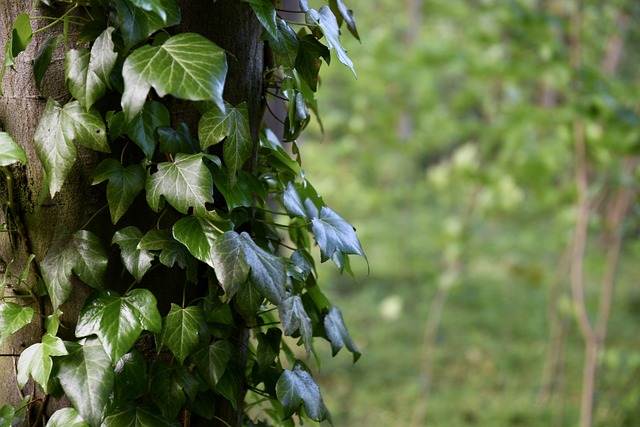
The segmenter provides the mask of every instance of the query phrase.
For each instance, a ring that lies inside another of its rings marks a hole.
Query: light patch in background
[[[398,295],[390,295],[385,298],[380,302],[379,309],[380,316],[387,321],[392,321],[398,319],[403,309],[404,303],[402,297]]]

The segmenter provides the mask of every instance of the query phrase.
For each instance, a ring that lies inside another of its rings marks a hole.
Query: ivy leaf
[[[278,307],[283,329],[285,335],[291,336],[298,330],[303,341],[307,354],[307,358],[309,358],[311,350],[312,330],[312,323],[304,308],[302,301],[299,295],[289,295]]]
[[[31,41],[33,35],[30,16],[25,13],[21,13],[15,19],[12,30],[11,45],[11,49],[13,57],[16,57],[27,48]]]
[[[158,404],[162,413],[166,418],[171,419],[175,418],[178,414],[180,410],[187,401],[187,397],[194,398],[199,384],[193,375],[186,366],[175,364],[171,367],[161,363],[153,363],[151,371],[150,390],[155,402]]]
[[[196,306],[191,306],[184,308],[172,303],[170,311],[165,319],[161,342],[168,347],[181,364],[184,360],[196,348],[200,341],[199,334],[200,326],[206,322],[204,313],[200,307]]]
[[[36,152],[44,168],[45,176],[43,187],[43,192],[48,190],[52,198],[60,190],[77,157],[77,151],[72,141],[96,150],[108,152],[109,148],[106,139],[106,129],[99,113],[93,109],[88,112],[81,114],[77,102],[71,102],[61,109],[59,103],[51,98],[49,98],[35,133],[34,138]]]
[[[137,114],[133,119],[127,122],[123,112],[118,112],[111,117],[109,124],[112,131],[112,138],[125,133],[136,145],[142,149],[147,159],[151,159],[155,151],[157,143],[156,138],[156,129],[160,127],[165,127],[170,125],[170,114],[167,108],[162,104],[155,101],[145,103],[141,113]]]
[[[208,221],[194,216],[187,216],[176,222],[173,227],[173,235],[176,240],[185,245],[193,256],[203,262],[213,267],[211,252],[214,242],[219,234],[223,234],[218,230]]]
[[[167,126],[161,126],[156,129],[158,135],[160,150],[160,152],[173,154],[182,153],[192,154],[199,151],[199,143],[192,138],[188,127],[185,123],[181,123],[177,130]]]
[[[276,11],[272,0],[243,0],[251,6],[258,20],[271,38],[278,38],[278,32],[276,20]]]
[[[230,121],[228,120],[229,112],[225,109],[223,110],[214,105],[211,109],[207,110],[202,116],[198,124],[198,136],[200,141],[201,149],[204,150],[211,146],[220,143],[230,132]]]
[[[34,79],[38,88],[40,88],[45,74],[51,62],[53,53],[56,49],[59,43],[64,39],[62,33],[55,36],[48,35],[45,39],[36,55],[33,66]]]
[[[24,151],[13,139],[9,133],[5,132],[0,132],[0,167],[4,167],[18,162],[23,164],[27,164],[27,158]]]
[[[164,230],[158,230],[154,229],[147,232],[139,244],[140,249],[155,251],[160,251],[159,259],[162,264],[171,268],[177,262],[180,267],[190,269],[191,267],[196,268],[197,266],[195,259],[190,254],[188,249],[182,244],[172,237],[171,232]]]
[[[306,414],[313,420],[319,422],[331,417],[323,402],[319,388],[309,373],[303,370],[297,365],[292,370],[285,370],[277,381],[276,388],[276,392],[278,399],[282,404],[284,410],[285,418],[290,418],[294,413],[298,412],[303,404]]]
[[[97,289],[103,288],[108,260],[108,255],[97,236],[87,230],[80,230],[71,235],[67,232],[63,232],[58,236],[42,261],[40,265],[44,281],[54,309],[58,308],[70,295],[72,288],[71,276],[74,271],[83,282]]]
[[[285,188],[283,196],[283,202],[286,212],[292,217],[299,216],[307,219],[307,214],[305,208],[295,187],[293,183],[289,182]]]
[[[161,318],[157,308],[157,302],[155,296],[148,289],[133,289],[122,297],[113,291],[108,291],[95,293],[88,298],[80,313],[75,333],[78,338],[96,334],[114,364],[125,354],[129,351],[144,329],[156,333],[160,333],[162,327]]]
[[[110,148],[107,141],[105,124],[100,114],[97,110],[92,108],[87,110],[83,109],[76,100],[65,105],[61,112],[61,117],[60,126],[66,140],[76,142],[85,147],[101,152],[110,153]]]
[[[99,164],[92,176],[92,185],[108,180],[106,192],[112,223],[116,224],[126,212],[145,185],[146,175],[144,168],[139,164],[134,164],[125,168],[119,161],[113,158],[108,158]]]
[[[115,6],[117,13],[117,18],[125,45],[127,50],[138,43],[145,40],[151,35],[157,31],[167,27],[175,25],[180,22],[180,10],[175,0],[134,0],[133,5],[130,1],[124,0],[115,0]],[[162,13],[158,13],[161,9]]]
[[[357,78],[351,59],[347,56],[346,51],[339,40],[340,30],[335,16],[329,7],[325,5],[318,11],[311,9],[307,10],[306,17],[307,23],[313,25],[317,25],[321,28],[330,49],[334,49],[338,58],[342,63],[350,68]]]
[[[330,62],[330,52],[328,48],[317,40],[313,35],[308,34],[300,39],[300,47],[295,62],[295,67],[300,75],[314,92],[317,90],[318,75],[322,62],[320,58],[323,58],[328,65]]]
[[[53,414],[47,422],[46,427],[91,427],[83,419],[75,408],[62,408],[53,413]]]
[[[289,169],[297,178],[301,173],[300,165],[295,160],[291,158],[289,154],[283,147],[278,138],[271,129],[266,128],[261,136],[260,141],[261,147],[266,151],[268,150],[269,154],[268,159],[273,162],[273,158],[278,165],[278,169],[284,169],[279,165],[282,165]]]
[[[114,401],[119,402],[130,401],[138,398],[148,393],[147,370],[147,365],[145,360],[141,353],[135,350],[127,353],[120,358],[117,363],[114,370],[115,374],[114,385]]]
[[[331,343],[332,351],[332,355],[335,356],[344,345],[353,355],[354,364],[360,358],[361,354],[349,333],[344,322],[340,309],[336,306],[332,306],[329,311],[329,312],[324,318],[324,326],[327,337]]]
[[[117,59],[118,54],[114,50],[115,46],[112,40],[113,27],[108,27],[96,39],[90,51],[86,49],[68,51],[65,58],[65,79],[70,92],[87,110],[98,100],[103,97],[110,85],[110,76]]]
[[[128,271],[133,275],[138,283],[147,271],[151,268],[154,257],[149,251],[143,249],[139,249],[138,245],[143,237],[143,233],[138,228],[133,226],[129,226],[116,232],[113,237],[112,244],[116,244],[120,247],[121,259]]]
[[[207,100],[215,102],[220,109],[224,108],[222,97],[227,70],[227,65],[224,51],[208,39],[194,33],[182,33],[169,38],[160,46],[142,46],[129,55],[123,64],[124,91],[122,98],[122,106],[127,120],[131,120],[142,108],[146,97],[152,86],[160,97],[170,94],[180,99],[196,101]]]
[[[147,403],[140,406],[114,410],[104,421],[103,426],[106,427],[180,427],[181,424],[173,420],[168,420],[162,416],[160,409],[155,405]]]
[[[337,250],[341,251],[346,254],[356,254],[366,258],[354,229],[351,225],[330,208],[323,206],[320,211],[319,217],[312,219],[312,231],[321,250],[321,260],[324,262],[332,257]]]
[[[48,332],[42,336],[42,342],[33,344],[22,352],[18,361],[17,368],[17,379],[20,389],[24,388],[30,376],[40,385],[45,393],[49,394],[49,381],[53,366],[52,356],[62,356],[67,354],[67,351],[62,340]]]
[[[196,366],[198,373],[207,381],[208,385],[214,389],[222,377],[227,367],[228,363],[232,358],[235,352],[233,346],[227,340],[219,340],[199,350],[192,355],[191,359]]]
[[[10,404],[4,404],[0,409],[0,427],[11,427],[14,421],[15,409]]]
[[[234,231],[229,231],[218,237],[215,242],[212,253],[212,259],[217,276],[226,294],[230,299],[249,278],[262,295],[274,304],[279,305],[284,297],[284,290],[286,279],[286,267],[283,259],[267,252],[258,246],[245,231],[240,234]]]
[[[347,27],[353,36],[358,40],[360,40],[352,10],[346,7],[342,0],[329,0],[329,5],[335,16],[337,17],[339,26],[341,25],[342,21],[346,22]]]
[[[58,377],[66,395],[73,404],[82,418],[91,426],[99,426],[103,418],[106,406],[114,384],[114,372],[108,356],[98,341],[94,339],[86,341],[82,344],[67,342],[68,355],[60,360],[58,364]]]
[[[251,207],[255,203],[255,199],[266,200],[267,194],[265,187],[258,177],[247,171],[239,171],[237,175],[237,180],[234,186],[230,185],[231,180],[226,169],[218,169],[217,171],[213,171],[212,175],[217,188],[222,194],[227,204],[228,211],[231,211],[239,207]]]
[[[280,351],[280,347],[282,332],[279,328],[269,328],[267,334],[260,332],[262,333],[257,334],[256,338],[258,342],[256,353],[256,359],[261,371],[266,370],[274,362]]]
[[[195,214],[204,217],[210,216],[204,204],[213,203],[213,181],[209,170],[203,161],[203,154],[186,154],[180,153],[175,156],[175,161],[159,163],[157,172],[148,176],[146,184],[146,196],[149,206],[156,212],[162,208],[163,202],[162,197],[168,201],[175,209],[184,214],[188,213],[189,209],[193,208]]]
[[[275,55],[276,64],[290,69],[295,68],[295,61],[299,51],[300,43],[298,37],[291,27],[282,19],[277,19],[277,28],[278,30],[277,37],[268,37],[269,43]]]
[[[23,307],[13,302],[4,302],[0,304],[0,343],[9,336],[31,322],[34,312],[33,308],[29,307]]]
[[[249,126],[247,104],[244,102],[235,107],[227,107],[227,119],[229,123],[229,134],[223,145],[223,156],[225,164],[229,172],[229,180],[231,186],[235,185],[236,179],[236,171],[240,170],[245,161],[248,160],[251,155],[253,144],[251,137]]]

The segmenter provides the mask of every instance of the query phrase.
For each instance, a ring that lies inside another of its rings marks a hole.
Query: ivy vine
[[[244,423],[294,425],[293,416],[317,422],[331,418],[306,362],[314,351],[314,338],[327,339],[335,356],[344,346],[356,360],[361,356],[345,325],[340,310],[328,300],[319,287],[313,252],[316,245],[322,262],[332,260],[340,270],[350,272],[349,255],[365,256],[353,227],[327,205],[304,176],[295,140],[317,111],[318,74],[322,61],[329,63],[332,50],[340,61],[353,71],[353,65],[339,39],[342,25],[359,38],[352,12],[339,0],[332,0],[316,10],[302,0],[298,10],[306,21],[298,26],[283,19],[271,0],[246,0],[264,29],[263,36],[274,55],[274,64],[267,71],[266,95],[286,100],[285,141],[292,143],[293,158],[270,129],[262,129],[255,161],[246,104],[231,105],[222,98],[227,72],[227,53],[210,40],[196,33],[170,33],[164,30],[181,22],[177,0],[38,0],[45,5],[63,10],[45,28],[60,27],[60,33],[45,40],[33,65],[34,80],[41,85],[55,49],[65,43],[65,81],[72,98],[63,104],[49,98],[34,136],[34,146],[44,170],[44,191],[52,197],[61,190],[77,158],[77,145],[102,153],[103,159],[93,173],[93,184],[105,190],[111,221],[116,227],[110,242],[101,241],[91,220],[82,230],[65,231],[51,243],[47,253],[31,256],[41,260],[35,269],[27,267],[17,278],[28,290],[18,297],[4,288],[10,270],[0,285],[0,342],[38,317],[25,298],[47,298],[52,306],[41,341],[23,350],[17,365],[17,378],[21,389],[31,377],[46,395],[67,396],[73,406],[56,411],[46,426],[179,426],[189,412],[211,420],[217,416],[210,402],[221,397],[237,408],[239,398],[261,409],[259,417]],[[167,313],[160,313],[155,292],[143,285],[145,275],[157,267],[182,270],[186,288],[198,286],[207,290],[192,301],[174,301]],[[95,290],[84,302],[74,333],[77,339],[69,342],[57,336],[64,303],[72,297],[75,277]],[[29,44],[33,35],[31,11],[18,16],[7,44],[0,79]],[[11,165],[28,163],[24,150],[7,132],[0,132],[0,168],[11,189]],[[165,96],[193,102],[202,114],[196,130],[183,124],[172,125]],[[152,229],[117,225],[139,198],[160,218]],[[27,395],[20,405],[0,407],[0,425],[21,424],[33,400]],[[119,283],[106,282],[108,264],[113,263],[107,244],[118,248],[120,267],[128,272]],[[230,338],[237,329],[250,330],[244,365],[237,361],[237,348]],[[81,26],[81,40],[90,43],[88,48],[68,48],[69,25]],[[95,106],[105,97],[117,97],[119,108],[105,111]],[[1,200],[9,218],[14,201],[10,190],[8,200]],[[295,342],[305,350],[301,359],[289,346]],[[38,275],[41,286],[28,287],[29,276]],[[16,225],[7,220],[3,230],[11,234]]]

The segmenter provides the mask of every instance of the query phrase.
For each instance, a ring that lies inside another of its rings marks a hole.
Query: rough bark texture
[[[52,97],[62,103],[68,101],[69,96],[64,83],[64,51],[61,45],[55,53],[41,89],[35,86],[31,64],[48,31],[36,35],[28,50],[17,56],[15,70],[8,70],[3,82],[4,97],[0,97],[0,125],[24,148],[29,160],[27,165],[12,168],[15,202],[24,230],[22,238],[16,233],[0,233],[0,274],[4,273],[10,263],[12,272],[19,274],[24,268],[30,253],[36,254],[36,261],[41,261],[57,234],[64,230],[77,231],[106,203],[103,187],[91,187],[91,174],[100,159],[95,153],[79,148],[77,161],[61,191],[53,199],[47,196],[40,207],[38,203],[42,188],[43,171],[34,149],[33,136],[48,97]],[[228,52],[229,71],[225,88],[225,99],[233,105],[247,101],[252,135],[256,145],[263,114],[263,42],[259,39],[262,29],[248,5],[236,0],[179,0],[182,11],[182,24],[174,30],[196,32],[210,38]],[[15,366],[19,354],[29,345],[41,341],[44,324],[38,320],[6,340],[0,347],[0,405],[6,403],[15,404],[21,400],[23,394],[33,394],[37,387],[30,383],[23,391],[19,390],[15,376]],[[4,46],[11,33],[11,28],[16,17],[31,10],[33,0],[0,0],[0,47]],[[73,338],[74,322],[85,299],[91,290],[77,282],[69,302],[63,305],[63,323],[59,335],[66,339]],[[226,402],[212,402],[221,421],[194,421],[191,425],[242,425],[242,405],[237,412]],[[173,124],[187,123],[195,136],[199,116],[194,109],[183,103],[173,101],[168,104],[171,111]],[[145,225],[155,221],[154,214],[141,202],[139,207],[135,207],[118,223],[118,229],[130,224],[135,224],[144,229]],[[90,229],[100,235],[107,245],[113,230],[106,208],[92,219]],[[166,313],[170,300],[182,302],[182,287],[166,286],[167,277],[162,277],[159,282],[172,290],[167,294],[158,296],[161,313]],[[235,339],[238,350],[238,357],[242,360],[248,334],[247,329],[239,331]],[[45,7],[41,10],[36,9],[31,15],[55,16],[56,10]],[[50,413],[65,403],[47,399],[46,412]],[[7,183],[0,176],[0,198],[7,198]],[[36,313],[47,315],[49,308],[35,304]],[[50,22],[32,21],[34,30]],[[4,210],[0,214],[0,223],[7,221]],[[31,274],[30,281],[37,281],[37,275]],[[155,282],[157,278],[148,278],[149,283]],[[34,407],[32,418],[39,409]],[[61,26],[52,31],[61,32]]]

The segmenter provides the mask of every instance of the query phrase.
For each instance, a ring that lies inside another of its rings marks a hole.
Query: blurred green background
[[[354,10],[362,43],[343,33],[343,42],[355,64],[358,80],[338,60],[323,66],[319,105],[325,133],[313,122],[300,144],[306,174],[328,204],[356,227],[371,266],[352,256],[356,282],[347,274],[340,276],[333,265],[322,265],[320,279],[332,301],[338,305],[363,356],[353,367],[346,351],[321,365],[319,383],[337,426],[575,426],[579,424],[585,341],[576,321],[576,307],[571,291],[571,273],[579,261],[572,255],[580,196],[576,186],[576,129],[584,129],[588,240],[583,262],[586,307],[592,324],[596,324],[606,270],[617,271],[605,346],[598,351],[593,426],[640,426],[640,274],[639,215],[635,192],[639,177],[635,155],[640,151],[639,89],[640,3],[632,0],[593,1],[553,0],[347,0],[346,5]],[[627,195],[629,203],[616,221],[614,206]],[[329,345],[317,344],[316,349],[330,359]],[[606,255],[619,246],[619,258]]]

